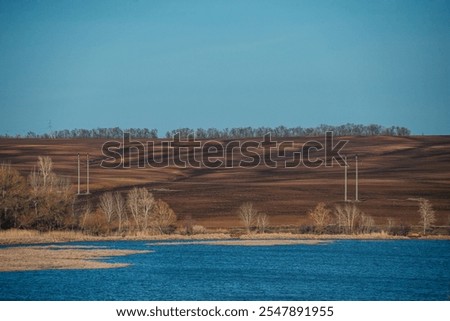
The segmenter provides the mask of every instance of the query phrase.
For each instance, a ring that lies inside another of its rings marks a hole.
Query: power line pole
[[[355,201],[359,201],[358,190],[358,183],[359,185],[358,178],[358,157],[359,156],[355,155],[355,168],[356,172],[355,179],[356,177],[355,188],[356,193],[355,197]]]
[[[79,152],[77,157],[78,161],[78,183],[77,194],[80,195],[80,155]]]
[[[87,152],[87,157],[86,161],[87,167],[87,189],[86,194],[90,194],[89,189],[89,155]]]
[[[345,175],[344,184],[345,188],[343,189],[345,190],[344,195],[344,201],[347,202],[348,200],[348,171],[347,167],[348,167],[347,161],[347,157],[345,155],[344,177]]]

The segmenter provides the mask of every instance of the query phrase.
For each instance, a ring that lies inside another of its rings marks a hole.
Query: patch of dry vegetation
[[[393,235],[383,232],[347,235],[343,234],[304,234],[282,233],[253,233],[234,236],[224,230],[213,233],[209,232],[202,234],[193,234],[189,235],[181,234],[173,234],[153,235],[145,233],[136,233],[132,235],[118,236],[93,236],[84,234],[80,232],[63,231],[41,232],[30,230],[22,230],[10,229],[12,230],[0,231],[0,244],[6,245],[17,244],[61,243],[63,242],[86,241],[104,241],[135,240],[188,241],[231,240],[328,240],[351,239],[359,240],[372,239],[382,240],[397,239],[411,239],[407,236]],[[450,239],[450,235],[430,235],[424,236],[419,235],[410,237],[425,239]]]
[[[63,246],[61,247],[55,246],[32,246],[28,247],[12,247],[0,249],[0,272],[15,271],[40,270],[57,269],[97,269],[125,267],[129,265],[124,263],[111,263],[99,261],[112,257],[143,253],[149,253],[149,251],[123,250],[79,247]]]
[[[253,239],[244,240],[246,239],[242,239],[240,240],[216,240],[204,241],[182,242],[163,242],[150,245],[199,245],[197,244],[206,245],[215,245],[238,246],[268,246],[291,245],[295,245],[299,244],[306,245],[317,245],[330,243],[332,241],[318,240],[309,240],[279,239],[261,239],[257,240]]]
[[[303,234],[281,233],[254,234],[247,234],[240,236],[240,239],[253,240],[257,239],[261,240],[268,239],[276,239],[280,240],[287,239],[312,240],[339,240],[343,239],[354,240],[377,239],[381,240],[388,239],[409,239],[409,237],[403,236],[394,236],[383,232],[378,233],[358,234],[346,235],[348,234]]]
[[[6,245],[11,244],[25,244],[48,243],[54,243],[76,241],[93,241],[98,240],[101,238],[83,234],[82,232],[66,231],[62,231],[40,232],[36,230],[28,230],[11,229],[0,231],[0,244]]]
[[[113,241],[124,240],[199,240],[222,239],[230,239],[231,235],[225,232],[215,233],[208,233],[191,235],[169,234],[154,235],[143,232],[137,232],[130,235],[122,235],[94,236],[81,233],[83,232],[65,231],[60,231],[40,232],[33,230],[25,230],[12,229],[0,231],[0,244],[6,245],[17,244],[28,244],[51,243],[73,242],[78,241],[104,241],[109,240]]]

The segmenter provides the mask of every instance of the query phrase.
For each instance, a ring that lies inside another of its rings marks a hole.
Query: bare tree
[[[343,229],[345,233],[350,234],[354,233],[355,228],[357,221],[362,214],[358,207],[354,204],[348,204],[348,203],[343,206],[337,205],[335,209],[335,214],[339,227]]]
[[[185,233],[188,235],[194,234],[193,225],[194,227],[194,221],[191,214],[187,214],[184,219],[184,225]]]
[[[116,211],[115,210],[115,202],[113,194],[110,192],[106,192],[101,195],[99,199],[99,205],[101,210],[104,214],[108,225],[110,225],[112,221],[114,215]]]
[[[39,155],[37,165],[37,171],[35,166],[28,178],[29,183],[31,187],[33,195],[42,194],[47,194],[52,192],[56,192],[66,197],[71,193],[71,187],[70,180],[61,176],[56,175],[53,171],[53,163],[51,158],[47,156],[42,157]]]
[[[36,168],[34,166],[33,171],[31,171],[28,177],[28,181],[30,185],[31,189],[32,195],[35,196],[39,193],[41,183],[40,185],[40,181],[41,182],[39,174],[36,172]]]
[[[325,227],[329,225],[331,221],[331,210],[326,207],[325,203],[321,202],[319,203],[318,203],[314,209],[310,211],[308,215],[312,220],[315,227],[318,232],[322,232],[323,231]]]
[[[52,170],[53,166],[52,159],[48,156],[39,156],[38,159],[38,165],[39,173],[42,178],[42,183],[44,188],[45,188],[49,185],[52,174]]]
[[[176,221],[176,217],[175,213],[170,207],[167,203],[159,199],[157,200],[156,200],[154,204],[153,211],[154,216],[153,223],[154,227],[162,234],[164,233],[164,229],[168,227]]]
[[[204,226],[200,225],[194,225],[192,228],[192,234],[196,235],[197,234],[204,234],[208,231],[207,230]]]
[[[138,188],[134,187],[128,194],[127,203],[131,214],[133,218],[137,229],[141,231],[147,230],[151,214],[152,214],[152,208],[154,204],[154,199],[153,194],[149,192],[146,188]]]
[[[423,234],[426,234],[427,229],[429,229],[431,225],[432,224],[436,221],[435,212],[432,207],[432,205],[430,201],[426,199],[422,198],[420,199],[419,200],[419,209],[418,211],[420,215],[420,222],[423,227]]]
[[[395,223],[395,222],[394,218],[390,217],[387,218],[387,223],[386,228],[388,233],[392,233]]]
[[[253,203],[249,202],[247,202],[242,204],[238,210],[238,215],[241,220],[243,223],[247,231],[247,233],[250,233],[250,230],[253,224],[258,213],[258,211],[254,208]]]
[[[127,205],[130,211],[130,213],[134,221],[134,222],[136,229],[140,229],[140,208],[138,190],[137,188],[134,188],[128,192],[127,199]]]
[[[256,218],[256,224],[257,228],[260,233],[265,233],[265,231],[269,223],[269,219],[267,215],[264,213],[259,213]]]
[[[374,220],[371,216],[364,213],[361,214],[360,223],[360,229],[361,233],[366,234],[372,232],[372,230],[375,224]]]
[[[52,175],[52,180],[54,188],[56,188],[56,192],[66,199],[73,199],[72,186],[70,179],[66,177],[59,176],[55,174]]]
[[[34,208],[34,213],[33,218],[29,216],[21,223],[22,227],[31,228],[36,228],[40,230],[49,230],[63,228],[67,222],[68,218],[67,216],[73,203],[73,194],[71,190],[71,184],[69,179],[56,175],[52,170],[52,161],[50,157],[39,157],[37,164],[38,170],[34,169],[29,176],[29,183],[31,187],[31,197],[30,202]]]
[[[126,204],[122,195],[120,192],[115,192],[114,195],[114,200],[115,212],[117,219],[118,217],[119,228],[118,226],[119,234],[122,230],[123,222],[127,221],[127,217]]]
[[[92,213],[92,207],[90,202],[88,200],[84,206],[83,205],[82,218],[80,224],[81,229],[83,230],[85,229],[85,225],[86,221],[88,218]]]

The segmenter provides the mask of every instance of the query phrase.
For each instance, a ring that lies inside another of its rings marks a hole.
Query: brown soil
[[[91,168],[91,195],[80,197],[79,201],[83,203],[88,196],[95,202],[99,194],[108,190],[120,190],[125,192],[133,186],[146,186],[158,197],[169,203],[178,215],[180,226],[186,217],[192,217],[193,224],[199,224],[211,228],[225,228],[242,227],[235,213],[242,202],[253,201],[258,209],[268,214],[271,226],[289,226],[309,223],[307,212],[321,201],[333,205],[343,201],[343,169],[337,165],[312,169],[301,166],[293,169],[267,168],[261,165],[255,168],[220,168],[216,169],[200,168],[137,168],[135,155],[131,155],[132,163],[131,169],[106,169],[99,166],[102,157],[101,147],[105,140],[30,140],[2,139],[0,143],[0,162],[9,162],[27,176],[39,155],[52,156],[56,172],[71,178],[75,191],[77,176],[76,153],[90,153],[93,164]],[[360,160],[359,175],[360,207],[375,218],[376,224],[385,225],[388,217],[395,218],[395,224],[418,224],[419,219],[416,198],[424,197],[432,202],[438,219],[436,225],[450,225],[450,136],[420,136],[414,137],[346,137],[349,141],[343,152],[348,155],[358,154]],[[349,197],[354,198],[354,162],[350,159],[349,178]],[[291,138],[297,148],[306,141],[314,139],[323,142],[324,137],[312,138]]]

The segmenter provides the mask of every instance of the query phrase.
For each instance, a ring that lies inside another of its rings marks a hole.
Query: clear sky
[[[329,0],[222,0],[175,1],[171,0],[93,0],[87,1],[65,0],[45,1],[0,0],[0,134],[24,134],[30,130],[39,133],[48,132],[50,122],[53,129],[111,127],[140,127],[157,128],[162,135],[169,129],[184,127],[292,126],[315,126],[322,123],[336,125],[350,122],[367,124],[398,125],[410,128],[414,134],[450,134],[450,1],[444,0]]]

